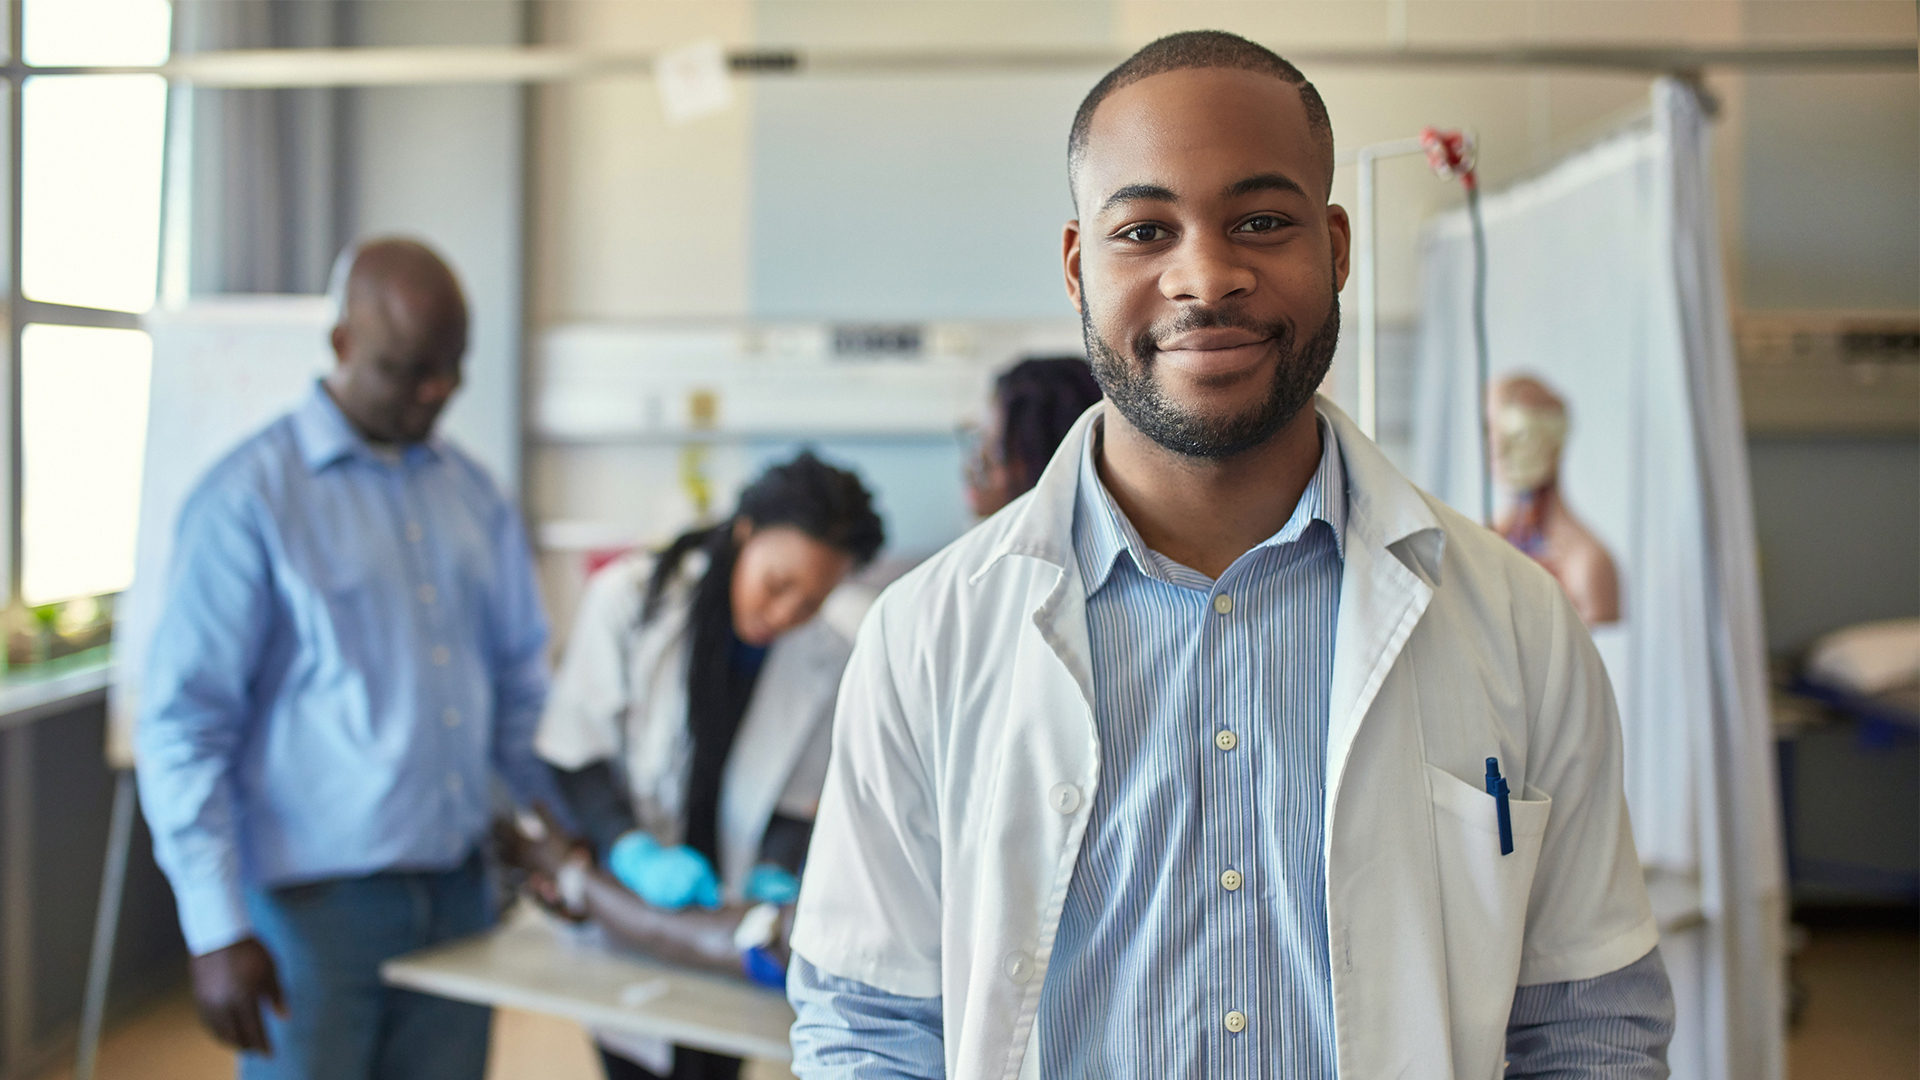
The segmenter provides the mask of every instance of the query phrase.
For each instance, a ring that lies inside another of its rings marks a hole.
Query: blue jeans
[[[283,1019],[267,1009],[266,1023],[273,1055],[242,1054],[239,1067],[240,1080],[483,1080],[489,1045],[491,1009],[385,986],[378,975],[381,962],[416,949],[483,931],[494,922],[485,870],[477,853],[455,870],[440,872],[394,872],[273,889],[249,889],[246,901],[256,934],[273,958],[290,1014]]]

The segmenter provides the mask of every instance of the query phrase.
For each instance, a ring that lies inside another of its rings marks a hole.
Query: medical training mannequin
[[[996,377],[985,421],[979,432],[978,444],[965,462],[965,486],[969,505],[976,517],[987,518],[1033,487],[1066,433],[1086,409],[1101,398],[1100,388],[1085,360],[1077,355],[1025,358]]]
[[[859,478],[805,453],[770,469],[746,488],[728,522],[687,532],[659,553],[635,553],[606,566],[590,581],[535,746],[558,771],[562,791],[594,851],[574,849],[551,828],[499,829],[503,858],[531,872],[535,897],[663,959],[779,984],[785,967],[785,909],[794,896],[826,767],[834,696],[852,644],[815,614],[850,571],[870,561],[884,542],[883,527]],[[647,1040],[601,1035],[603,1063],[612,1079],[732,1080],[739,1060]]]
[[[1616,622],[1620,616],[1618,579],[1613,561],[1606,549],[1568,509],[1559,484],[1560,461],[1568,428],[1566,404],[1544,384],[1531,376],[1517,375],[1497,380],[1489,390],[1488,412],[1495,478],[1511,501],[1495,522],[1497,531],[1555,575],[1583,621],[1590,627]]]

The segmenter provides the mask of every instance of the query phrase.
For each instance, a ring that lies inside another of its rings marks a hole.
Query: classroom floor
[[[102,1046],[95,1080],[209,1080],[234,1076],[234,1055],[215,1042],[198,1024],[190,997],[184,992],[167,998],[110,1031]],[[488,1080],[601,1080],[602,1074],[591,1044],[581,1027],[572,1023],[530,1013],[504,1009],[496,1012]],[[743,1074],[743,1080],[791,1080],[791,1074],[782,1063],[753,1062]],[[46,1072],[35,1080],[72,1080],[71,1065]]]
[[[1796,973],[1807,992],[1805,1011],[1788,1044],[1790,1080],[1915,1080],[1920,1077],[1920,937],[1914,931],[1816,927],[1796,963]],[[98,1080],[201,1080],[232,1075],[232,1056],[206,1036],[195,1020],[190,1000],[183,994],[169,998],[112,1030],[102,1049]],[[577,1025],[505,1009],[496,1018],[489,1080],[600,1080],[589,1041]],[[748,1080],[787,1080],[791,1074],[781,1065],[757,1063],[747,1073]],[[70,1067],[44,1073],[38,1080],[71,1080]]]
[[[1913,1080],[1920,1077],[1920,935],[1911,930],[1814,927],[1793,968],[1806,994],[1804,1012],[1789,1041],[1788,1076],[1793,1080]]]

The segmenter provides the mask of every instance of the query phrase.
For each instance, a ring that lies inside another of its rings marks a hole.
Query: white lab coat
[[[693,747],[687,724],[687,673],[691,640],[688,625],[694,587],[706,570],[706,556],[691,552],[664,591],[658,613],[642,627],[639,615],[655,561],[650,554],[634,553],[607,565],[589,582],[536,739],[536,749],[545,760],[572,770],[603,759],[616,762],[628,785],[637,823],[665,844],[683,839],[685,792]],[[813,818],[826,771],[835,693],[851,649],[847,637],[823,616],[781,636],[770,646],[723,774],[718,823],[719,873],[726,892],[736,898],[758,857],[763,834],[774,812],[807,820]]]
[[[1503,1067],[1505,1030],[1515,986],[1596,977],[1642,958],[1658,940],[1621,794],[1621,742],[1608,679],[1585,631],[1551,576],[1493,534],[1414,489],[1344,414],[1321,400],[1346,465],[1349,507],[1327,740],[1326,893],[1339,1076],[1348,1080],[1498,1077]],[[957,1079],[1039,1077],[1035,1011],[1099,777],[1101,745],[1093,719],[1085,596],[1071,541],[1075,487],[1092,411],[1070,433],[1034,491],[889,588],[863,624],[839,701],[833,754],[796,923],[794,949],[823,970],[898,994],[943,997],[946,1068]],[[1482,784],[1485,758],[1496,755],[1512,787],[1513,854],[1499,855],[1494,804]],[[1145,1023],[1220,1023],[1221,1017],[1166,1016]]]

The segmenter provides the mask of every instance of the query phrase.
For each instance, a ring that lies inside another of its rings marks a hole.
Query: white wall
[[[1049,263],[1065,213],[1065,126],[1078,95],[1100,71],[1039,76],[767,76],[736,81],[742,93],[733,110],[678,128],[666,126],[649,80],[633,76],[540,89],[536,166],[535,311],[542,326],[580,319],[672,319],[847,311],[866,303],[879,312],[937,305],[942,317],[1030,316],[1058,299],[1058,282],[1039,270],[1041,242],[1025,257],[1026,232],[1041,232]],[[803,48],[1106,48],[1121,53],[1175,30],[1210,27],[1242,32],[1285,53],[1354,46],[1665,40],[1704,45],[1743,39],[1740,0],[1258,0],[1031,0],[1019,4],[970,0],[554,0],[539,4],[541,40],[611,51],[652,51],[697,40]],[[1615,73],[1374,69],[1305,64],[1328,102],[1341,149],[1413,134],[1427,124],[1474,127],[1481,139],[1484,178],[1497,185],[1603,133],[1609,120],[1643,101],[1648,79]],[[1408,318],[1416,308],[1412,254],[1418,224],[1458,193],[1410,160],[1385,167],[1382,178],[1383,313]],[[984,244],[943,216],[955,203],[1010,213],[1006,236],[987,239],[1012,254],[999,276],[985,275]],[[921,263],[958,263],[932,304],[920,298]],[[1709,81],[1737,120],[1742,80],[1714,75]],[[1738,123],[1722,129],[1736,179]],[[1336,200],[1352,201],[1352,177],[1337,179]],[[1723,205],[1738,207],[1738,183],[1723,190]],[[1768,0],[1771,7],[1832,6]]]
[[[523,248],[524,91],[517,86],[484,86],[368,88],[353,93],[350,189],[356,193],[354,229],[360,236],[396,233],[418,237],[434,245],[456,269],[467,292],[472,322],[463,385],[444,417],[442,430],[475,455],[510,493],[520,490]],[[363,45],[510,44],[524,40],[524,6],[517,0],[470,0],[457,4],[384,0],[359,6],[355,37]]]
[[[1062,165],[1066,133],[1078,104],[1102,71],[982,78],[975,75],[815,77],[767,82],[757,88],[753,136],[751,313],[757,317],[885,320],[1073,318],[1060,271],[1061,227],[1073,214]]]
[[[742,316],[747,312],[749,133],[756,89],[753,80],[737,80],[735,108],[680,128],[666,124],[652,79],[635,75],[547,86],[536,91],[530,273],[533,312],[537,327],[575,321],[676,320]],[[752,5],[745,0],[551,0],[537,4],[538,40],[610,51],[653,52],[697,40],[716,39],[730,46],[751,46]]]

